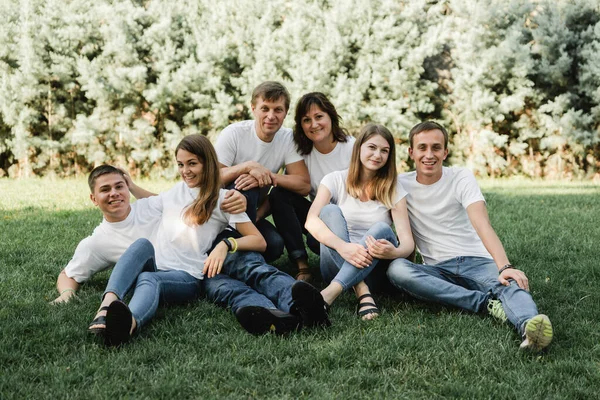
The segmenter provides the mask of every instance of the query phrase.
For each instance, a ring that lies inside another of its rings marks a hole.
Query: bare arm
[[[367,266],[372,262],[372,258],[369,254],[366,248],[359,244],[351,243],[346,242],[333,233],[319,217],[322,208],[330,202],[331,198],[331,194],[328,188],[324,185],[320,185],[315,198],[308,213],[305,227],[318,241],[335,250],[348,262],[358,268],[363,268]]]
[[[376,239],[370,235],[367,239],[368,252],[374,257],[380,259],[388,259],[405,258],[411,255],[414,250],[414,242],[410,226],[406,201],[406,197],[399,201],[391,211],[392,216],[396,229],[399,241],[399,245],[397,247],[387,240],[383,239]]]
[[[485,203],[484,201],[478,201],[468,206],[466,210],[471,223],[485,247],[491,255],[499,269],[508,264],[510,264],[504,248],[501,242],[491,224]],[[498,277],[499,281],[504,285],[509,285],[508,279],[512,279],[516,281],[519,287],[529,291],[529,286],[527,277],[522,271],[515,269],[506,269]]]
[[[155,196],[156,194],[140,187],[134,183],[127,171],[121,168],[118,168],[122,171],[130,192],[136,199],[140,199]]]
[[[252,222],[248,222],[244,223],[236,223],[236,229],[244,236],[236,240],[237,244],[237,251],[251,251],[264,252],[266,248],[266,242],[258,230]],[[209,278],[211,278],[218,274],[221,270],[227,255],[228,249],[227,245],[223,242],[219,242],[211,252],[204,264],[203,274],[204,274]]]
[[[283,175],[272,174],[272,178],[274,186],[279,186],[285,189],[304,196],[308,195],[310,191],[310,177],[306,166],[303,159],[302,160],[286,165],[286,173]]]
[[[50,304],[56,304],[65,303],[69,301],[76,296],[76,292],[79,288],[79,284],[74,279],[70,278],[66,275],[64,270],[62,270],[58,277],[56,286],[59,293],[59,296]]]

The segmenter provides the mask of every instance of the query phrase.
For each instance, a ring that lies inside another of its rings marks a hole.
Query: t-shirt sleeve
[[[77,283],[82,283],[86,281],[96,273],[108,268],[112,266],[113,264],[104,259],[101,255],[100,249],[96,248],[94,234],[82,240],[78,245],[72,258],[65,268],[65,272],[68,277],[74,279]]]
[[[286,136],[285,145],[285,149],[283,149],[285,152],[284,163],[286,166],[293,163],[300,161],[305,159],[298,153],[294,140],[293,142],[293,136],[291,132]]]
[[[465,209],[470,205],[478,201],[486,201],[473,174],[469,169],[461,169],[455,179],[455,193],[457,199]]]
[[[162,217],[163,207],[163,196],[159,195],[149,197],[136,200],[136,202],[132,204],[132,207],[135,207],[135,211],[138,218],[143,223]]]
[[[232,166],[234,162],[237,151],[237,147],[235,139],[235,128],[230,125],[221,131],[214,146],[220,163],[228,167]]]
[[[334,204],[338,202],[338,196],[341,179],[340,174],[336,172],[332,172],[324,176],[320,184],[326,187],[330,191],[331,195],[331,200]]]
[[[394,199],[394,205],[400,201],[402,199],[408,195],[408,193],[403,186],[401,182],[400,177],[397,178],[396,187],[396,195]]]

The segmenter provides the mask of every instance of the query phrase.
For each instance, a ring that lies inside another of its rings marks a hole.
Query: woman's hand
[[[366,241],[368,251],[371,256],[378,259],[393,259],[398,258],[397,254],[397,249],[392,243],[385,239],[376,239],[372,236],[367,236]]]
[[[369,266],[373,261],[372,257],[369,253],[366,248],[359,244],[353,243],[343,243],[337,251],[344,259],[352,265],[356,267],[361,269]]]
[[[226,256],[227,256],[228,248],[226,244],[220,241],[211,252],[207,258],[204,263],[203,273],[206,277],[211,278],[220,273],[222,269]]]

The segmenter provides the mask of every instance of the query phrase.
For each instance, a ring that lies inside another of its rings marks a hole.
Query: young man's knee
[[[414,278],[413,270],[414,272],[414,264],[408,260],[401,258],[391,261],[386,273],[388,278],[391,282],[398,283],[404,283],[412,281]]]

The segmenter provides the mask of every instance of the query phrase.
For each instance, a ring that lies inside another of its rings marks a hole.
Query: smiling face
[[[258,137],[265,142],[271,142],[273,139],[276,133],[281,127],[287,114],[285,99],[281,96],[277,101],[265,100],[261,97],[256,99],[256,103],[252,105],[252,110],[255,120],[255,126]]]
[[[105,218],[109,222],[119,222],[125,220],[130,211],[130,198],[129,189],[123,176],[117,173],[109,173],[97,177],[95,183],[93,191],[90,195],[90,198],[94,204],[100,208]]]
[[[307,138],[311,140],[314,143],[333,143],[332,122],[329,114],[325,112],[317,105],[313,104],[301,121],[303,131]]]
[[[375,134],[365,141],[360,148],[360,160],[364,171],[369,174],[373,174],[384,166],[389,158],[390,150],[390,146],[386,139],[379,134]]]
[[[191,188],[198,187],[201,182],[203,167],[203,165],[196,155],[183,149],[179,149],[176,155],[176,159],[180,175],[184,182]]]
[[[437,182],[442,176],[443,161],[447,158],[448,151],[445,147],[445,141],[443,133],[438,129],[424,131],[414,135],[412,145],[409,149],[410,158],[414,160],[417,173],[417,182],[428,185]]]

